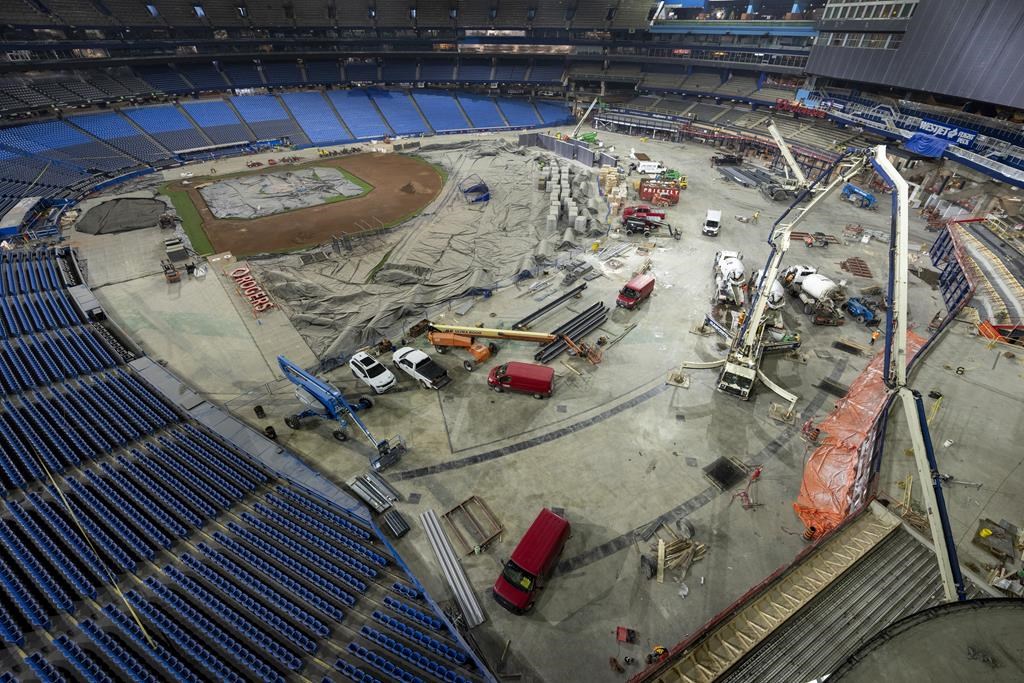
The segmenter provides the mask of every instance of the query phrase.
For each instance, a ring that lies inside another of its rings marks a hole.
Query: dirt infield
[[[366,153],[341,158],[313,160],[305,164],[283,168],[300,168],[313,165],[341,168],[372,185],[373,189],[361,197],[254,219],[218,219],[212,213],[195,186],[204,182],[221,180],[216,176],[189,179],[189,186],[176,181],[168,185],[169,190],[186,192],[199,215],[204,230],[216,252],[230,251],[237,256],[289,250],[322,243],[339,234],[357,232],[370,226],[381,227],[395,224],[418,213],[438,195],[444,182],[437,169],[421,159],[396,154]],[[281,165],[261,169],[250,174],[282,171]]]

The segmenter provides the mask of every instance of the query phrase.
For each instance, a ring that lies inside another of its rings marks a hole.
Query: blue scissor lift
[[[333,419],[341,426],[332,432],[334,438],[340,441],[347,441],[348,435],[345,431],[352,423],[364,434],[377,451],[376,457],[371,460],[371,467],[375,470],[380,471],[399,461],[407,449],[401,437],[394,437],[390,440],[377,440],[358,416],[358,412],[372,408],[373,402],[369,397],[363,397],[351,404],[338,389],[312,375],[283,356],[278,356],[278,363],[285,377],[296,386],[296,398],[308,407],[301,412],[284,418],[286,425],[293,429],[299,429],[303,418],[315,416]]]

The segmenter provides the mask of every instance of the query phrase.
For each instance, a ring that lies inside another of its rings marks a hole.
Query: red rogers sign
[[[256,281],[249,268],[244,266],[239,266],[227,273],[233,280],[240,295],[250,303],[254,314],[268,310],[274,307],[274,303],[270,300],[269,296]]]

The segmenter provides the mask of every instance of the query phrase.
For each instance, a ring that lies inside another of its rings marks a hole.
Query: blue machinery
[[[292,429],[299,429],[303,418],[314,416],[325,417],[335,420],[341,427],[333,432],[334,439],[346,441],[348,436],[345,430],[351,422],[364,434],[377,451],[376,457],[371,460],[371,467],[375,470],[380,471],[397,462],[407,449],[399,436],[390,440],[377,440],[358,416],[358,412],[370,409],[374,405],[368,397],[362,397],[355,403],[349,403],[340,391],[328,383],[315,377],[283,356],[278,356],[278,363],[285,377],[296,386],[296,398],[308,407],[300,413],[285,418],[286,425]]]
[[[489,187],[486,183],[480,176],[473,174],[462,180],[459,184],[459,188],[468,203],[484,203],[490,200],[490,192]]]

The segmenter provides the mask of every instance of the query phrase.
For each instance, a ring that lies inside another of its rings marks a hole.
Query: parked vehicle
[[[869,326],[876,325],[881,321],[875,311],[875,305],[869,300],[857,298],[851,298],[842,304],[841,308],[845,311],[858,322]]]
[[[701,229],[702,234],[708,236],[718,236],[721,228],[721,210],[708,210]]]
[[[620,291],[616,300],[616,306],[632,310],[636,308],[644,301],[651,296],[655,285],[655,278],[653,274],[649,273],[643,273],[632,278]]]
[[[746,303],[744,285],[746,278],[745,266],[742,261],[742,254],[735,251],[718,251],[715,256],[714,275],[716,291],[712,304],[729,304],[740,307]]]
[[[637,188],[638,195],[641,200],[650,202],[659,206],[678,205],[680,190],[678,182],[661,180],[653,178],[642,178]]]
[[[645,205],[628,206],[623,209],[623,218],[636,217],[652,218],[662,220],[666,218],[665,212]]]
[[[874,195],[851,183],[847,183],[843,188],[841,194],[841,198],[852,203],[861,208],[873,209],[876,208],[877,200]]]
[[[496,392],[510,391],[531,394],[534,398],[539,399],[550,397],[553,391],[554,371],[551,367],[535,364],[514,361],[510,361],[504,364],[492,368],[488,375],[487,380],[488,385]]]
[[[711,166],[741,165],[743,161],[743,155],[717,153],[711,159]]]
[[[814,325],[841,325],[844,321],[838,306],[845,296],[843,288],[828,277],[817,273],[816,269],[806,266],[792,266],[783,272],[783,283],[790,293],[802,302],[804,313],[810,316]]]
[[[515,614],[523,614],[533,606],[535,595],[540,585],[553,570],[570,534],[570,525],[568,521],[544,507],[518,543],[492,588],[492,594],[497,603]]]
[[[429,389],[439,389],[448,384],[451,380],[445,369],[438,365],[425,352],[409,347],[403,347],[393,352],[393,362],[396,368],[400,369],[419,383],[422,388]]]
[[[629,169],[631,173],[636,172],[642,175],[659,175],[663,173],[668,169],[659,162],[655,161],[637,161],[630,164]]]
[[[656,219],[643,216],[633,216],[623,220],[623,229],[628,236],[635,233],[641,234],[645,237],[649,237],[651,233],[657,231],[662,228],[671,226],[669,224]]]
[[[373,389],[377,394],[381,394],[397,385],[397,381],[393,373],[389,370],[375,358],[366,352],[357,352],[350,359],[348,364],[355,377]]]

